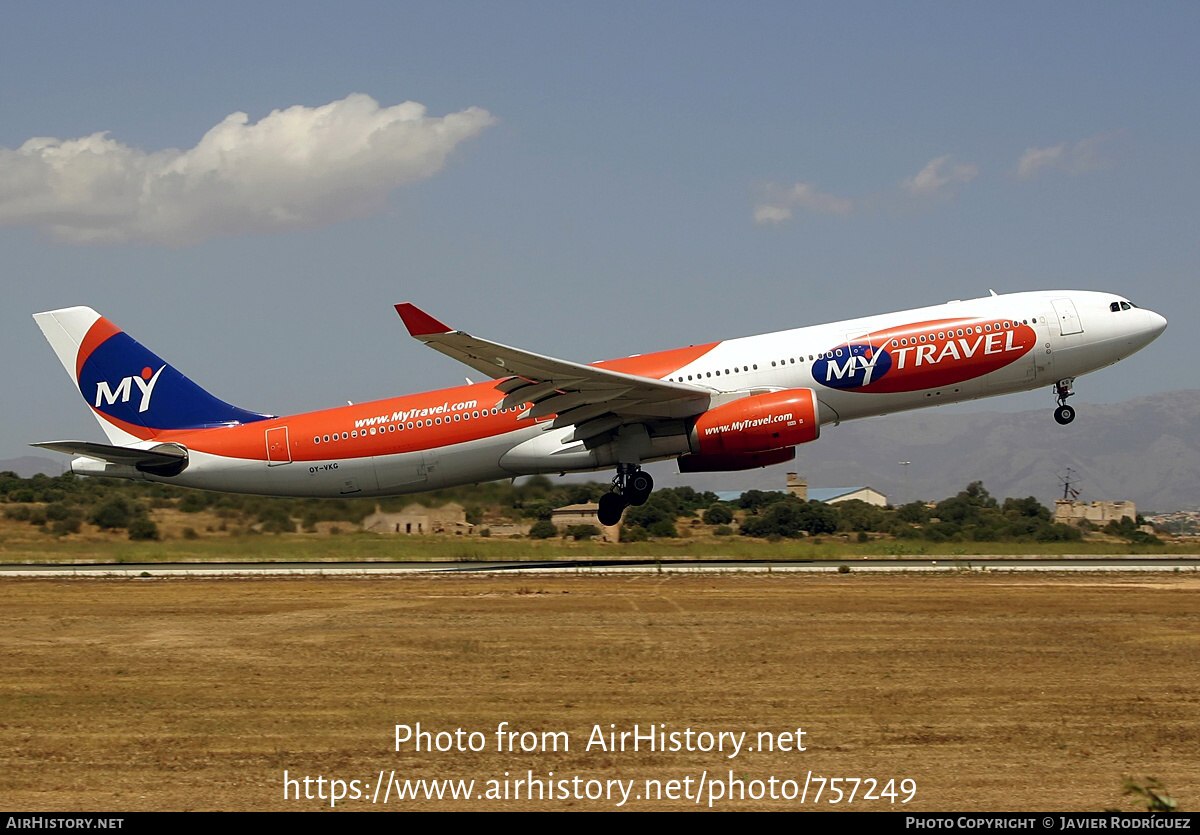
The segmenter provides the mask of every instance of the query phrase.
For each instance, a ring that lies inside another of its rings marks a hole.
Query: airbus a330
[[[743,470],[793,460],[796,446],[817,440],[822,427],[841,421],[1049,386],[1055,397],[1054,419],[1065,426],[1076,414],[1068,403],[1075,378],[1121,360],[1151,343],[1166,328],[1166,318],[1109,292],[1044,291],[997,295],[588,364],[542,356],[457,331],[408,303],[395,306],[412,337],[492,378],[485,382],[284,417],[247,411],[215,398],[89,307],[73,307],[33,315],[110,442],[56,441],[33,444],[75,456],[70,468],[77,474],[149,480],[208,490],[287,496],[387,496],[532,474],[616,469],[612,489],[600,501],[600,522],[614,525],[627,506],[645,503],[654,485],[644,463],[674,458],[682,472]]]

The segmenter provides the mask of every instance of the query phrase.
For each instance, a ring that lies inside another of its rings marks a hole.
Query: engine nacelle
[[[796,454],[794,446],[760,453],[728,454],[692,454],[684,455],[677,459],[678,468],[681,473],[705,472],[722,472],[739,471],[769,466],[793,460]]]
[[[815,392],[810,389],[791,389],[746,397],[719,406],[700,415],[692,428],[689,439],[692,452],[700,455],[740,456],[788,448],[818,439],[820,430]]]

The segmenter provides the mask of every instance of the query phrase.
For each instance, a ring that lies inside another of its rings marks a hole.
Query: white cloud
[[[846,217],[851,215],[867,213],[891,206],[895,209],[911,208],[915,198],[924,201],[949,197],[953,192],[953,186],[970,182],[979,174],[979,167],[973,164],[954,162],[949,154],[931,160],[918,174],[904,180],[899,188],[885,189],[854,198],[843,197],[819,191],[809,183],[798,183],[789,187],[771,183],[764,187],[765,198],[754,206],[753,219],[756,224],[779,224],[792,218],[794,209],[798,207],[813,213]]]
[[[790,206],[764,204],[760,204],[755,207],[753,216],[755,224],[776,224],[789,219],[793,216]]]
[[[1038,170],[1050,166],[1054,166],[1059,163],[1066,149],[1066,142],[1056,146],[1045,148],[1030,148],[1026,150],[1019,160],[1017,168],[1017,176],[1022,179],[1031,179],[1037,174]]]
[[[1108,138],[1109,134],[1100,134],[1084,139],[1074,144],[1064,143],[1044,148],[1028,148],[1019,159],[1015,173],[1019,179],[1030,180],[1047,171],[1061,171],[1071,175],[1077,175],[1109,167],[1110,161],[1101,153],[1101,146]]]
[[[767,199],[763,202],[756,205],[754,211],[754,222],[758,224],[777,224],[791,218],[793,207],[799,207],[815,213],[842,216],[851,215],[855,209],[854,200],[818,191],[811,184],[799,183],[787,188],[773,183],[766,187]]]
[[[18,149],[0,148],[0,225],[35,227],[68,244],[138,242],[181,246],[217,237],[305,228],[375,214],[386,204],[387,195],[395,188],[439,173],[450,151],[495,122],[486,110],[473,107],[441,117],[427,117],[425,107],[412,101],[384,108],[368,95],[356,94],[323,106],[278,109],[252,125],[244,112],[233,113],[206,133],[194,149],[145,152],[98,133],[78,139],[31,138]]]
[[[951,185],[969,183],[979,174],[979,167],[973,164],[953,162],[951,155],[945,155],[932,160],[917,174],[904,180],[902,185],[911,195],[921,197],[936,197],[949,195]]]

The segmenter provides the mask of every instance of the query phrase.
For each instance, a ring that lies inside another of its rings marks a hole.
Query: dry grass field
[[[807,776],[874,779],[916,782],[916,795],[906,807],[881,799],[828,805],[829,789],[814,808],[812,781],[805,808],[952,810],[1097,810],[1135,807],[1120,791],[1123,775],[1157,776],[1186,810],[1200,807],[1200,583],[1194,575],[1079,576],[990,575],[888,576],[840,575],[455,576],[352,579],[106,580],[3,580],[0,592],[0,808],[11,810],[329,809],[329,801],[285,799],[284,771],[328,796],[332,777],[365,797],[340,801],[337,809],[612,809],[620,801],[559,798],[633,780],[627,809],[691,808],[701,774],[746,793],[746,800],[717,799],[713,808],[796,809],[800,801],[769,798],[771,777],[778,795],[802,788]],[[593,728],[686,733],[746,733],[740,753],[709,751],[586,750]],[[386,779],[475,779],[474,795],[508,789],[509,799],[436,800],[371,802],[382,769]],[[482,752],[395,750],[394,725],[419,723],[423,730],[481,732]],[[500,751],[495,732],[502,721],[514,732],[566,733],[569,750]],[[555,799],[530,800],[512,783],[531,771]],[[759,751],[759,731],[792,745],[799,727],[806,751]],[[646,800],[646,780],[680,781],[676,799]],[[700,808],[717,788],[706,783]]]

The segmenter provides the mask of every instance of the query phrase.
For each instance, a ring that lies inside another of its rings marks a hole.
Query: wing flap
[[[526,379],[522,377],[512,377],[502,381],[495,387],[500,391],[506,394],[511,393],[523,387],[534,384],[535,381]]]
[[[624,423],[623,419],[614,415],[607,416],[577,424],[573,433],[567,438],[568,442],[586,441],[618,428]]]

